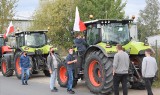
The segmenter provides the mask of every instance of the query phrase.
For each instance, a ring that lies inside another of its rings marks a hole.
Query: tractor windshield
[[[120,44],[122,44],[123,45],[128,43],[130,39],[128,25],[127,24],[123,25],[119,23],[113,23],[106,25],[102,26],[102,41],[105,42],[106,42],[113,45]]]
[[[46,35],[43,33],[33,33],[25,35],[25,43],[27,46],[34,47],[40,47],[46,44]]]
[[[4,38],[2,37],[0,37],[0,47],[4,45]]]

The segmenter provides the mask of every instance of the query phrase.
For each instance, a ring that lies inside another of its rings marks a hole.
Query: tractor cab
[[[86,35],[86,40],[89,45],[94,45],[100,42],[109,43],[107,44],[113,45],[120,44],[124,45],[128,43],[130,40],[130,35],[129,28],[130,22],[131,24],[133,20],[92,20],[94,21],[89,21],[85,22],[86,28],[87,26]]]
[[[26,46],[34,48],[38,48],[42,47],[47,44],[47,40],[46,33],[48,31],[22,31],[24,32],[19,32],[15,33],[17,45],[19,47]]]

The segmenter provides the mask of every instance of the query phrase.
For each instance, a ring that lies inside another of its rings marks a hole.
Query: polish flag
[[[7,29],[7,30],[3,37],[4,37],[4,40],[8,35],[9,34],[13,32],[14,32],[14,27],[12,23],[12,21],[11,21],[8,28]]]
[[[83,21],[80,20],[79,11],[78,12],[78,7],[76,7],[75,21],[74,24],[73,30],[75,31],[79,31],[84,32],[82,31],[86,30],[86,27]]]

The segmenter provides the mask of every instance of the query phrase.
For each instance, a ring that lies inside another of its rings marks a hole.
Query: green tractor
[[[30,70],[30,74],[38,74],[39,71],[43,71],[45,75],[46,76],[50,76],[47,65],[47,57],[49,53],[49,50],[51,46],[47,44],[47,37],[46,35],[47,31],[21,31],[23,32],[18,32],[13,35],[15,36],[9,37],[8,38],[8,42],[12,43],[10,45],[13,50],[13,51],[9,53],[3,54],[2,61],[2,66],[3,66],[2,70],[2,74],[7,77],[11,76],[13,75],[13,71],[15,71],[15,73],[18,79],[22,78],[21,77],[20,63],[19,65],[19,63],[21,54],[23,51],[27,51],[27,55],[30,56],[31,66],[32,66],[32,70]],[[12,41],[9,41],[10,40]]]
[[[143,81],[141,73],[141,65],[142,59],[145,55],[144,56],[144,51],[149,48],[151,48],[147,43],[132,41],[132,38],[130,37],[130,33],[129,29],[133,22],[133,20],[94,20],[85,22],[87,29],[88,30],[84,31],[85,39],[87,43],[89,46],[86,51],[84,55],[79,55],[79,51],[75,50],[75,53],[78,57],[78,61],[75,65],[74,72],[74,79],[73,86],[76,86],[78,79],[84,79],[86,83],[87,86],[91,92],[98,94],[105,94],[112,93],[113,89],[113,79],[112,68],[113,60],[114,56],[117,51],[116,49],[116,45],[119,44],[123,45],[124,50],[130,55],[130,61],[135,64],[131,64],[129,71],[129,82],[132,88],[136,88],[135,87],[135,83],[137,85],[136,89],[142,89],[138,87],[141,86],[144,88]],[[59,64],[58,69],[58,82],[60,86],[65,87],[66,87],[68,78],[67,77],[66,63],[64,62],[63,64]]]

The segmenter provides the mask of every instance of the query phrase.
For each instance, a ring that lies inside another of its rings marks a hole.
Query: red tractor
[[[7,38],[5,40],[2,33],[1,35],[0,33],[0,62],[1,70],[4,72],[8,71],[6,69],[6,67],[10,67],[5,65],[7,64],[3,64],[2,61],[3,54],[5,54],[9,52],[12,52],[12,50],[9,45],[8,47],[5,42],[6,42]],[[13,72],[12,71],[12,73],[13,73]]]

